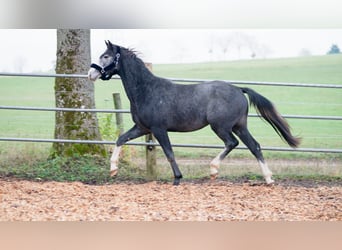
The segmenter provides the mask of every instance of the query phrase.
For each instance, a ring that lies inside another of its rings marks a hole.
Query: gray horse
[[[117,175],[117,167],[121,146],[128,141],[152,132],[161,146],[172,168],[174,176],[174,185],[178,185],[182,176],[175,159],[167,131],[182,132],[194,131],[209,125],[225,145],[225,149],[210,162],[210,174],[214,180],[217,176],[220,163],[227,155],[231,151],[239,144],[235,136],[239,137],[257,159],[267,184],[273,183],[272,174],[263,157],[259,143],[250,134],[247,127],[248,101],[244,94],[248,95],[250,101],[262,118],[270,124],[283,140],[287,142],[291,147],[297,147],[301,140],[293,136],[290,131],[289,125],[277,111],[271,102],[251,89],[236,87],[226,82],[218,81],[189,85],[176,84],[166,79],[155,76],[148,70],[142,60],[138,58],[133,51],[113,44],[106,40],[107,50],[99,57],[99,65],[92,64],[87,76],[93,81],[98,79],[107,80],[116,74],[121,77],[125,90],[130,102],[132,118],[135,124],[131,129],[118,138],[111,160],[111,176]]]

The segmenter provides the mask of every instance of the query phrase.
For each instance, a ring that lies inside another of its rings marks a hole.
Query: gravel
[[[137,183],[123,182],[100,186],[88,185],[78,182],[63,183],[59,182],[38,182],[10,179],[0,179],[0,221],[342,221],[342,184],[320,183],[312,185],[288,182],[282,182],[269,186],[265,185],[260,182],[246,182],[234,183],[222,180],[212,182],[208,180],[197,182],[184,182],[179,186],[174,186],[170,183],[154,182]]]

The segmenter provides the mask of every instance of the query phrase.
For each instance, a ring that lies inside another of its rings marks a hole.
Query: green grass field
[[[157,76],[187,78],[262,81],[318,83],[323,84],[342,84],[342,54],[325,56],[264,60],[254,60],[189,64],[165,65],[153,65],[153,71]],[[280,87],[256,86],[249,86],[270,99],[282,114],[342,116],[342,91],[338,89],[327,89]],[[0,77],[0,105],[8,105],[46,107],[54,107],[54,78],[13,77]],[[18,137],[53,138],[54,126],[54,112],[0,110],[0,137]],[[292,119],[289,122],[295,134],[304,138],[301,147],[326,148],[342,148],[342,123],[337,121],[302,120]],[[120,81],[113,80],[107,82],[97,81],[95,87],[96,104],[97,108],[113,108],[112,92],[121,92],[124,108],[129,108],[129,104]],[[250,131],[262,146],[286,146],[269,125],[257,118],[249,118],[249,125]],[[188,133],[170,133],[172,143],[190,143],[223,144],[208,127],[199,131]],[[124,115],[125,129],[129,128],[132,124],[130,115]],[[201,154],[209,150],[176,149],[180,154],[184,151],[195,152]],[[0,147],[3,152],[10,143],[2,142]]]

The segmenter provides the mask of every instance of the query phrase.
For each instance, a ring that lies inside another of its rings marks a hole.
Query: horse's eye
[[[108,55],[104,55],[104,58],[107,59],[110,57]]]

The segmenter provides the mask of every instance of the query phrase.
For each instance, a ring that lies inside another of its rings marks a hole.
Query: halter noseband
[[[120,55],[121,57],[120,51],[120,47],[117,47],[117,52],[114,59],[110,64],[105,67],[102,67],[94,63],[91,64],[90,67],[95,69],[99,71],[101,74],[101,75],[100,79],[104,80],[108,80],[111,79],[112,75],[117,74],[118,72],[118,66]],[[112,72],[107,72],[112,70],[114,69],[114,71]]]

